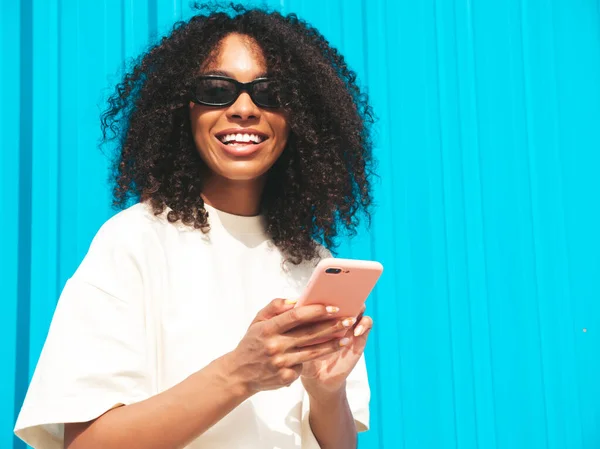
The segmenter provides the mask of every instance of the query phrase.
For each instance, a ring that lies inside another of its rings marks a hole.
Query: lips
[[[268,135],[253,128],[232,128],[220,131],[214,135],[223,143],[228,144],[236,144],[234,143],[244,144],[249,142],[257,144],[269,138]]]
[[[219,132],[213,135],[219,146],[227,155],[234,157],[246,157],[262,149],[269,136],[264,133],[252,128],[231,128]]]
[[[225,144],[215,136],[215,141],[220,149],[226,154],[231,157],[238,158],[250,156],[260,151],[267,143],[268,139],[264,140],[259,144],[251,143]]]

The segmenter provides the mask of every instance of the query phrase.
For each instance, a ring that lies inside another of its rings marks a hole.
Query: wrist
[[[335,389],[330,389],[324,388],[314,381],[302,379],[304,387],[310,399],[310,403],[320,407],[335,408],[342,404],[345,404],[347,400],[346,391],[346,382],[344,381],[340,387]]]
[[[252,396],[254,393],[251,389],[248,382],[239,374],[235,360],[232,353],[227,353],[213,362],[220,382],[227,386],[227,391],[242,402]]]
[[[357,430],[350,408],[345,388],[342,388],[337,391],[313,394],[309,393],[309,424],[313,433],[323,448],[336,447],[351,447],[342,444],[340,439],[348,437],[354,441],[351,446],[356,447],[355,441]],[[331,432],[331,429],[337,429],[334,436]],[[343,438],[339,433],[340,429],[344,434]]]

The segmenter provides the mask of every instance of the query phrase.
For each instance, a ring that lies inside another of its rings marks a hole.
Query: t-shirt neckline
[[[263,215],[247,216],[236,215],[222,211],[210,205],[205,203],[204,207],[208,214],[208,221],[210,226],[212,227],[216,225],[224,228],[229,232],[233,234],[264,234],[266,230],[266,223]]]

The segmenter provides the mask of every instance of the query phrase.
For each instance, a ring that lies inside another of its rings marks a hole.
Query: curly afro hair
[[[285,150],[268,173],[260,207],[271,239],[289,261],[296,264],[318,257],[318,242],[332,250],[341,229],[355,235],[361,213],[369,219],[372,200],[370,180],[373,173],[371,129],[373,114],[366,95],[358,87],[355,73],[349,68],[341,54],[314,28],[293,14],[287,15],[232,5],[227,8],[197,6],[199,13],[188,21],[176,23],[171,33],[141,56],[117,86],[102,117],[103,142],[116,141],[118,149],[112,171],[114,208],[124,208],[133,200],[148,202],[157,216],[169,208],[167,217],[170,222],[179,221],[205,232],[209,230],[208,217],[201,194],[206,167],[194,143],[189,114],[190,93],[202,67],[214,57],[222,38],[232,33],[246,35],[256,42],[265,55],[269,77],[277,80],[285,103],[290,132]]]

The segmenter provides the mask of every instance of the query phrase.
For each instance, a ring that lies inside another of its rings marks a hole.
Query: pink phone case
[[[379,262],[362,260],[327,258],[320,261],[313,273],[303,293],[298,301],[297,306],[316,304],[320,304],[339,307],[340,311],[334,315],[340,317],[356,317],[361,311],[362,306],[374,287],[383,271],[383,267]]]

